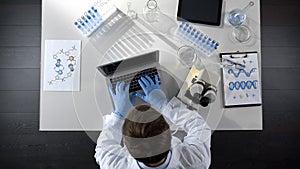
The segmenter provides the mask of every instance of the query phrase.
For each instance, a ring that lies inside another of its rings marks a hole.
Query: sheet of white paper
[[[81,40],[45,40],[45,44],[44,67],[44,83],[43,87],[44,91],[80,91],[80,74],[81,44]]]

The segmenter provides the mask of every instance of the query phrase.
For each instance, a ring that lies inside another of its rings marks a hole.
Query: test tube
[[[93,5],[91,8],[96,15],[97,17],[102,18],[98,11],[97,10]]]
[[[90,32],[90,29],[86,26],[88,25],[85,25],[83,21],[79,19],[78,20],[78,21],[84,29],[88,32]]]
[[[74,22],[74,25],[85,35],[87,33],[84,29],[83,27],[80,27],[82,26],[77,23],[79,22]]]
[[[192,27],[190,25],[187,30],[187,33],[190,33],[192,31]]]
[[[194,41],[197,42],[197,40],[200,35],[200,32],[199,34],[198,30],[194,36]]]
[[[220,44],[216,42],[216,45],[215,43],[214,47],[216,51],[217,49],[219,45]]]
[[[92,22],[93,26],[96,26],[96,22],[95,21],[91,16],[86,13],[85,12],[86,19],[87,17],[91,24]]]
[[[193,27],[191,34],[192,36],[196,33],[196,29],[194,28]]]
[[[211,38],[209,38],[205,45],[205,49],[209,55],[210,51],[210,49],[211,43],[210,45],[210,40],[209,39]]]
[[[202,42],[201,41],[204,35],[202,34],[204,33],[200,33],[200,35],[198,37],[198,42]]]
[[[207,43],[208,45],[208,49],[209,51],[212,43],[212,40],[213,39],[209,38]]]
[[[205,35],[202,41],[203,44],[205,44],[206,40],[207,42],[208,37],[209,36]]]
[[[81,16],[81,18],[87,25],[90,29],[93,29],[93,27],[89,21],[90,20],[88,20],[83,16]]]
[[[186,24],[183,22],[181,22],[179,26],[180,28],[184,28],[182,27]]]
[[[96,22],[98,25],[100,22],[101,18],[96,17],[94,13],[90,10],[88,10],[88,12]]]
[[[210,46],[210,53],[212,53],[216,50],[215,49],[213,42]]]

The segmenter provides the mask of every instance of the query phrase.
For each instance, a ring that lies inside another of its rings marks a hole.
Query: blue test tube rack
[[[109,14],[104,16],[100,14],[99,9],[98,9],[94,6],[93,5],[90,9],[85,12],[84,13],[83,15],[74,22],[74,26],[85,36],[88,37],[94,32],[104,23],[106,19],[116,11],[116,9],[113,9]]]
[[[177,30],[177,34],[185,40],[192,44],[196,49],[208,56],[210,56],[218,49],[219,45],[219,43],[215,40],[214,40],[202,32],[198,30],[189,24],[189,23],[182,21],[179,25]]]

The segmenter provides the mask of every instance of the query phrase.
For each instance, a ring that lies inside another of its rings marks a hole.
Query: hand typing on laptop
[[[126,86],[125,82],[117,82],[115,90],[111,87],[110,88],[110,93],[112,97],[114,104],[115,110],[113,113],[118,117],[122,119],[125,119],[128,113],[133,106],[133,104],[131,101],[130,103],[129,87],[131,85],[127,84]]]
[[[135,98],[138,97],[150,104],[158,109],[162,109],[165,104],[167,103],[167,99],[165,93],[160,89],[160,85],[158,75],[155,75],[155,83],[147,74],[146,76],[142,76],[138,81],[139,84],[143,91],[143,93],[135,92],[129,93],[130,84],[125,84],[124,80],[123,82],[117,82],[115,89],[115,91],[111,85],[110,89],[110,93],[112,97],[114,103],[115,109],[114,114],[118,117],[122,119],[125,119],[128,113],[133,106],[135,102]]]
[[[165,94],[164,93],[160,88],[159,79],[158,80],[158,75],[155,75],[155,82],[153,82],[153,81],[149,76],[141,77],[139,81],[138,81],[144,93],[145,94],[137,93],[136,92],[136,96],[137,96],[146,102],[150,104],[158,109],[162,109],[165,104],[167,103],[167,99]]]

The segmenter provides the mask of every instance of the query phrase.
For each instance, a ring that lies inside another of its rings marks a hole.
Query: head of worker
[[[123,141],[130,154],[138,161],[146,165],[151,167],[158,166],[164,163],[167,158],[169,151],[171,147],[171,134],[169,125],[159,111],[155,108],[151,106],[146,104],[142,104],[132,108],[124,122],[122,133],[123,133]]]

